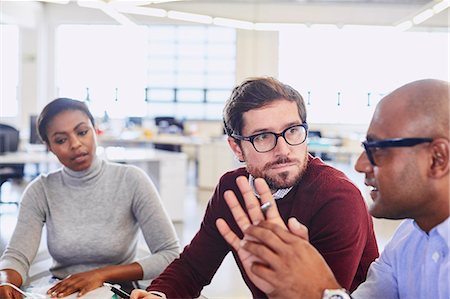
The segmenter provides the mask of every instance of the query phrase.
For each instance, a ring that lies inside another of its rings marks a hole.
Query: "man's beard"
[[[267,163],[262,169],[258,169],[251,166],[247,164],[247,170],[253,177],[258,178],[264,178],[268,185],[271,190],[276,190],[280,189],[289,188],[297,184],[301,179],[307,167],[308,161],[308,155],[305,155],[303,163],[296,159],[294,160],[290,159],[286,157],[281,157],[277,160],[273,162]],[[300,168],[297,173],[291,174],[287,171],[279,173],[273,176],[270,176],[266,173],[275,165],[286,163],[290,163],[295,162]]]

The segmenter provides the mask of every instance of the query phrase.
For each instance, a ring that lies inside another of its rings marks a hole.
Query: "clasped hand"
[[[241,241],[224,220],[219,218],[215,223],[221,234],[237,253],[250,280],[261,290],[271,298],[321,298],[323,290],[327,287],[339,287],[331,271],[323,258],[313,246],[308,241],[308,229],[294,218],[289,218],[287,228],[280,215],[267,183],[261,178],[255,179],[255,188],[260,196],[261,204],[256,197],[246,177],[238,177],[236,181],[244,199],[247,213],[243,210],[233,191],[226,191],[224,196],[233,216],[244,235]],[[271,206],[264,215],[261,210],[260,205],[271,201]]]
[[[224,219],[217,219],[216,224],[219,231],[224,238],[233,248],[237,252],[245,270],[251,281],[260,289],[267,294],[271,294],[275,291],[275,287],[270,280],[265,279],[257,272],[255,267],[264,265],[268,266],[262,258],[248,251],[249,246],[259,243],[258,235],[249,235],[247,231],[256,229],[251,225],[264,225],[269,224],[287,232],[288,229],[280,215],[270,189],[264,179],[259,178],[255,179],[255,187],[260,197],[261,202],[256,197],[246,177],[241,176],[236,179],[237,185],[244,199],[247,213],[243,209],[233,191],[229,190],[224,193],[224,197],[239,227],[244,234],[242,241],[230,228]],[[300,224],[295,218],[291,218],[288,222],[289,229],[298,236],[307,240],[308,236],[306,227]],[[270,201],[271,206],[264,215],[261,210],[260,205]],[[267,234],[263,230],[262,234]],[[264,238],[269,236],[262,236]]]

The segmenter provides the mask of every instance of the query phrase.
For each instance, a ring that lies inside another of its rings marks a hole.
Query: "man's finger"
[[[309,236],[307,227],[299,222],[295,217],[291,217],[288,221],[288,225],[289,231],[293,233],[295,235],[307,241],[309,241]]]
[[[276,253],[272,251],[269,247],[264,244],[250,240],[243,239],[240,243],[241,248],[258,258],[261,262],[270,266],[274,265],[273,264],[273,263],[277,263],[279,258],[278,257]]]
[[[305,242],[303,238],[297,236],[276,224],[268,221],[264,221],[259,224],[255,226],[250,226],[244,233],[244,238],[249,238],[258,242],[262,243],[274,252],[281,254],[287,251],[287,247],[291,246],[296,242],[300,241]]]
[[[281,239],[277,234],[272,231],[273,227],[281,231],[289,233],[279,226],[279,225],[271,223],[271,227],[270,229],[261,225],[264,223],[268,223],[268,221],[264,221],[257,225],[253,225],[248,228],[244,233],[244,239],[253,241],[253,242],[262,247],[266,247],[273,252],[277,254],[282,254],[285,250],[284,246],[290,246],[286,242]],[[251,253],[254,253],[256,256],[256,253],[252,251]],[[262,248],[261,248],[257,250],[262,250]],[[298,237],[293,236],[297,239]]]
[[[261,210],[260,206],[260,202],[255,195],[253,190],[249,183],[248,179],[243,176],[239,176],[236,180],[237,185],[244,199],[247,212],[250,218],[251,223],[257,223],[264,220],[264,216]],[[270,189],[269,192],[270,194]]]
[[[270,266],[264,264],[258,263],[253,263],[250,269],[253,274],[264,280],[270,284],[275,278],[276,280],[276,274]],[[271,284],[274,289],[275,287]]]
[[[233,191],[229,190],[228,190],[224,192],[224,198],[237,224],[241,230],[242,231],[243,231],[248,227],[249,227],[251,223],[247,215],[241,206]]]
[[[276,223],[286,228],[286,226],[279,213],[276,203],[274,199],[271,191],[265,180],[261,178],[256,178],[255,181],[255,186],[256,190],[260,196],[261,198],[261,203],[264,204],[270,201],[271,205],[268,209],[265,214],[265,219],[266,219],[274,223]]]
[[[225,220],[220,218],[216,220],[216,226],[218,229],[220,233],[227,242],[227,243],[231,245],[235,251],[238,251],[240,244],[240,240],[229,227]]]

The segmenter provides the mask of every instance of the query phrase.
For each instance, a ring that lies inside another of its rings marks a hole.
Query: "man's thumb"
[[[288,221],[288,227],[290,231],[290,232],[303,239],[307,241],[309,241],[308,231],[307,227],[299,222],[295,217],[291,217]]]

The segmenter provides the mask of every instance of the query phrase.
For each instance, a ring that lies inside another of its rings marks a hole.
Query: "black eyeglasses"
[[[370,163],[374,166],[378,165],[375,160],[376,152],[378,149],[394,147],[410,147],[418,145],[424,143],[431,142],[434,140],[431,138],[397,138],[393,139],[388,139],[371,141],[367,141],[361,142],[364,148]]]
[[[308,126],[306,122],[301,124],[292,126],[287,128],[280,133],[268,132],[259,133],[254,135],[248,136],[247,137],[235,134],[230,135],[236,139],[251,142],[254,148],[257,152],[262,153],[268,152],[275,148],[279,137],[283,137],[283,138],[289,145],[293,146],[301,144],[306,141]]]

